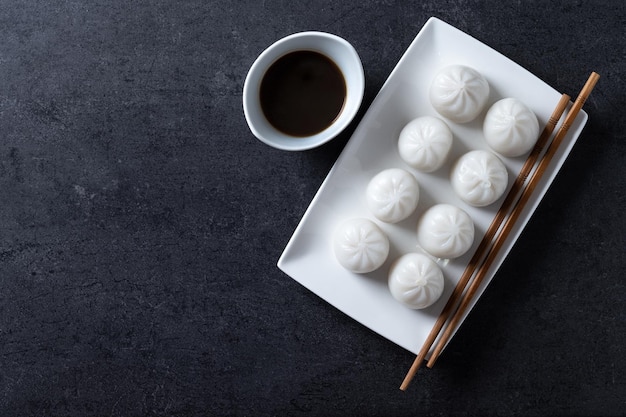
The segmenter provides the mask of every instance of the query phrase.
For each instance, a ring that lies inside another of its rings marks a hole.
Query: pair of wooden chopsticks
[[[403,392],[407,388],[457,304],[475,271],[476,275],[462,299],[450,321],[440,338],[427,364],[431,369],[455,330],[492,264],[544,173],[573,122],[599,79],[599,74],[592,72],[557,133],[545,152],[526,186],[526,181],[570,100],[568,94],[563,94],[535,146],[529,155],[513,185],[465,270],[412,365],[400,387]],[[506,218],[504,225],[500,228]]]

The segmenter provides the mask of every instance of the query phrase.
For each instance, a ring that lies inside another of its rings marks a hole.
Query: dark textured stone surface
[[[71,1],[0,1],[0,415],[70,416],[213,415],[564,415],[623,415],[626,408],[626,286],[624,282],[626,237],[625,44],[626,11],[622,1],[484,2],[460,1],[264,2]],[[448,21],[516,61],[559,90],[575,96],[592,69],[603,76],[585,107],[591,118],[571,156],[497,276],[434,369],[421,371],[407,394],[397,388],[414,357],[345,316],[280,272],[274,265],[305,210],[350,135],[350,130],[333,142],[311,152],[291,153],[274,150],[256,141],[242,118],[241,91],[246,72],[257,55],[277,38],[311,28],[335,33],[351,41],[363,58],[367,81],[364,111],[422,25],[433,15]]]

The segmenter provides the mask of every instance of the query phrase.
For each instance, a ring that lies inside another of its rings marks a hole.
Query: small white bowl
[[[277,149],[293,151],[307,150],[322,145],[335,137],[349,125],[359,109],[363,98],[365,83],[364,73],[361,61],[354,47],[347,41],[335,35],[322,32],[302,32],[291,35],[279,40],[266,49],[255,61],[248,72],[243,89],[243,107],[246,120],[253,134],[261,141]],[[331,59],[340,69],[346,83],[346,97],[344,105],[339,115],[331,125],[319,133],[304,137],[293,137],[278,130],[271,125],[264,116],[260,103],[260,88],[261,82],[268,68],[277,60],[288,53],[301,50],[313,51],[321,53]]]

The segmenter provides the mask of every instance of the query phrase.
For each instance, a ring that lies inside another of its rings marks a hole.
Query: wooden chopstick
[[[570,99],[567,94],[563,94],[535,145],[521,169],[519,174],[475,252],[468,264],[454,290],[423,345],[401,385],[400,389],[404,392],[413,378],[457,303],[474,272],[483,258],[496,233],[513,204],[537,160],[563,113]]]
[[[468,289],[459,306],[441,337],[427,364],[429,368],[433,366],[451,336],[482,282],[495,258],[522,212],[525,206],[551,161],[567,132],[599,79],[599,74],[592,72],[561,126],[533,174],[529,182],[502,228],[484,262],[479,269],[475,278]]]

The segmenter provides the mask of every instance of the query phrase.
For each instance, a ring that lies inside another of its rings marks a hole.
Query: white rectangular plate
[[[452,191],[448,178],[452,162],[470,149],[489,149],[482,137],[482,123],[485,111],[473,122],[461,125],[447,121],[454,135],[454,144],[447,164],[433,173],[425,174],[413,170],[400,159],[397,149],[397,139],[403,126],[416,117],[428,115],[437,116],[428,99],[428,88],[436,72],[447,65],[458,64],[470,66],[482,73],[491,86],[489,106],[501,98],[512,97],[519,99],[535,112],[541,126],[545,126],[561,94],[515,63],[473,38],[436,18],[431,18],[416,37],[385,83],[312,201],[278,262],[278,268],[343,312],[388,339],[414,353],[418,352],[504,198],[486,208],[474,208],[462,202]],[[425,310],[410,310],[392,298],[387,286],[387,274],[391,262],[401,254],[417,251],[416,225],[419,217],[429,206],[443,202],[457,205],[470,214],[476,225],[476,235],[473,246],[466,255],[448,262],[439,261],[445,276],[445,292],[438,302]],[[379,269],[369,274],[357,275],[342,268],[334,257],[331,244],[334,230],[342,222],[353,217],[365,217],[376,221],[389,236],[391,245],[389,260]],[[371,177],[380,171],[391,167],[401,167],[414,173],[420,184],[420,201],[416,212],[408,219],[397,224],[387,224],[377,221],[368,211],[365,201],[365,188]],[[587,114],[581,111],[570,130],[483,283],[478,295],[482,293],[507,255],[565,160],[587,121]],[[525,155],[518,158],[501,158],[509,170],[509,188],[525,161]]]

